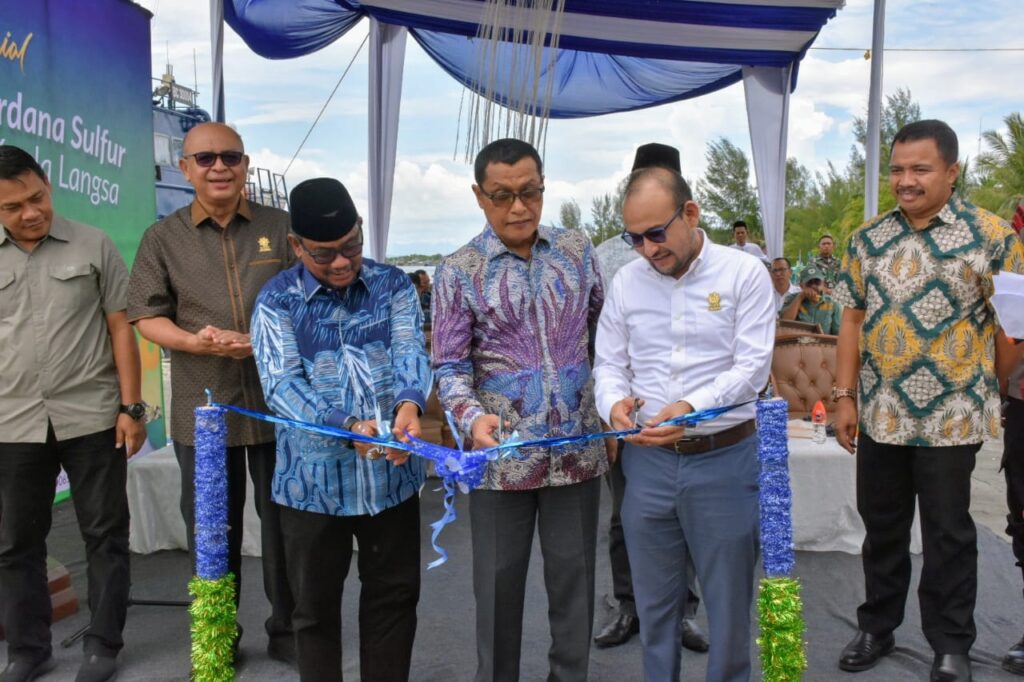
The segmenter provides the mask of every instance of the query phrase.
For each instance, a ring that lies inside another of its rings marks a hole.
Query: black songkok
[[[635,171],[642,168],[653,167],[665,168],[681,174],[680,156],[679,151],[674,147],[659,143],[649,143],[641,146],[637,149],[633,165],[631,170]]]
[[[331,178],[316,178],[301,182],[293,188],[290,194],[289,204],[292,231],[299,236],[317,242],[331,242],[339,240],[349,233],[360,217],[347,190],[338,180]]]

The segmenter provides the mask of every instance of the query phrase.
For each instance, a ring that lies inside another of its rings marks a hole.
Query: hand
[[[836,403],[834,428],[837,442],[851,454],[855,454],[858,423],[858,417],[856,401],[851,398],[842,398]]]
[[[644,405],[644,400],[637,398],[628,395],[613,405],[610,415],[611,425],[615,430],[629,430],[634,428],[634,415],[637,410]]]
[[[693,412],[693,407],[685,401],[677,401],[667,405],[652,418],[645,421],[645,427],[640,433],[626,438],[628,442],[643,446],[666,446],[674,443],[684,436],[686,426],[656,426],[664,421]]]
[[[199,355],[211,355],[236,359],[243,359],[252,355],[252,348],[249,335],[227,330],[222,330],[212,325],[208,325],[199,331],[192,335],[189,352]]]
[[[821,298],[821,292],[813,286],[809,285],[804,285],[801,292],[804,299],[810,303],[815,304],[819,302]]]
[[[115,430],[115,445],[118,449],[124,446],[126,453],[126,458],[130,458],[138,452],[144,443],[147,436],[145,426],[141,420],[137,421],[128,415],[123,413],[118,415]]]
[[[352,427],[351,432],[365,436],[378,436],[377,425],[375,420],[365,420],[363,421],[357,421]],[[362,442],[353,440],[352,443],[357,455],[363,458],[376,459],[379,455],[375,444]]]
[[[474,449],[480,449],[494,447],[498,445],[495,435],[498,429],[499,417],[493,414],[485,414],[476,418],[472,423],[470,437],[471,437]]]
[[[392,430],[392,434],[395,439],[406,443],[410,442],[407,433],[418,438],[421,434],[421,429],[418,406],[411,402],[403,402],[399,407],[396,413]],[[385,458],[395,466],[401,466],[407,461],[410,455],[407,451],[389,448]]]

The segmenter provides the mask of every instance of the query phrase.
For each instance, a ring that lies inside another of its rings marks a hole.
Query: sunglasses
[[[511,192],[502,190],[491,193],[486,192],[481,187],[480,192],[489,199],[495,207],[504,208],[512,206],[517,198],[525,204],[536,204],[542,197],[545,188],[543,186],[535,188],[528,188],[518,192]]]
[[[639,234],[625,231],[621,234],[621,238],[634,249],[641,249],[645,240],[655,243],[660,244],[665,242],[667,238],[667,228],[679,217],[684,206],[681,205],[672,215],[668,221],[662,225],[658,227],[651,228]]]
[[[183,155],[183,158],[192,158],[198,166],[206,168],[214,166],[219,157],[226,167],[234,167],[239,165],[242,161],[244,157],[244,152],[238,151],[226,151],[222,152],[204,151]]]
[[[309,255],[314,262],[319,265],[328,265],[334,262],[339,255],[347,259],[352,259],[361,254],[363,249],[364,244],[361,229],[362,222],[360,218],[356,228],[359,232],[359,237],[357,241],[347,243],[339,248],[319,248],[312,250],[308,249],[304,243],[300,240],[300,244],[305,252]]]

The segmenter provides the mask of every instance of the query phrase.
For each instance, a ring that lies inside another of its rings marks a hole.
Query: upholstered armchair
[[[836,345],[837,337],[819,334],[794,334],[777,337],[772,361],[771,378],[773,394],[788,400],[790,417],[795,419],[809,416],[817,400],[823,400],[830,411],[832,406],[829,402],[831,389],[835,381],[836,363]]]

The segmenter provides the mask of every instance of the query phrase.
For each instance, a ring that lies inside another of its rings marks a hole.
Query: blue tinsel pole
[[[226,432],[225,410],[220,407],[196,407],[195,450],[195,533],[196,569],[198,577],[207,580],[218,580],[228,572],[227,511],[228,497],[226,463]]]
[[[790,577],[795,561],[791,512],[792,499],[788,467],[788,403],[783,400],[760,400],[756,407],[759,439],[761,536],[763,565],[766,576],[761,582],[758,600],[759,637],[762,677],[766,682],[794,682],[802,679],[807,663],[803,638],[806,628],[803,613],[799,581]]]

